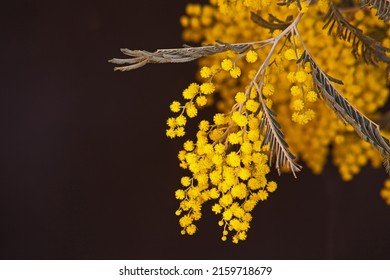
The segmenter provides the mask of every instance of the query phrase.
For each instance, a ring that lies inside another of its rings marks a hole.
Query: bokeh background
[[[2,1],[0,21],[0,134],[0,258],[5,259],[345,259],[390,259],[390,209],[378,195],[385,177],[384,171],[367,168],[350,183],[342,183],[334,167],[328,164],[322,176],[315,176],[304,170],[296,181],[291,175],[275,176],[280,188],[265,202],[257,206],[248,240],[237,245],[220,241],[221,231],[217,224],[218,218],[205,209],[205,215],[199,223],[199,232],[194,236],[181,236],[177,218],[174,214],[178,204],[174,197],[181,174],[176,157],[181,141],[170,141],[165,136],[165,122],[169,114],[168,106],[193,79],[196,63],[173,65],[149,65],[136,71],[125,73],[114,72],[107,60],[113,57],[121,57],[120,48],[143,49],[171,48],[182,46],[179,18],[183,13],[187,1],[180,0],[160,1],[132,1],[128,0],[98,1]]]

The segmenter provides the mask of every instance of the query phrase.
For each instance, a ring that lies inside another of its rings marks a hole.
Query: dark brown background
[[[6,1],[2,3],[0,22],[1,135],[0,200],[0,257],[4,259],[162,259],[305,259],[342,258],[363,259],[390,258],[390,207],[386,206],[378,194],[385,176],[382,171],[366,170],[351,183],[342,183],[334,168],[328,165],[323,175],[316,177],[305,171],[295,181],[289,174],[277,179],[281,188],[265,203],[261,203],[256,209],[248,240],[238,245],[221,242],[217,218],[206,210],[198,234],[192,237],[181,236],[175,211],[177,206],[173,194],[178,185],[180,173],[176,156],[181,141],[170,141],[164,136],[169,104],[193,78],[196,67],[195,63],[183,65],[152,65],[130,73],[114,73],[107,59],[120,56],[119,47],[154,50],[160,47],[177,47],[181,45],[179,19],[187,1],[142,1],[116,0],[112,1],[70,1],[60,5],[55,1]]]

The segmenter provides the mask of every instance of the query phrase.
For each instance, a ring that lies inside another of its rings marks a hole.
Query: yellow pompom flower
[[[256,62],[258,58],[258,54],[253,50],[249,50],[246,54],[246,61],[250,63],[252,63]]]
[[[223,215],[223,219],[228,221],[229,220],[233,217],[233,215],[232,211],[228,209],[229,210],[224,211],[222,217]]]
[[[295,76],[296,81],[300,83],[304,83],[307,79],[307,73],[304,71],[298,71]]]
[[[304,102],[300,99],[296,99],[298,100],[294,100],[292,104],[292,109],[296,111],[301,111],[304,107]]]
[[[290,89],[291,95],[295,97],[301,95],[302,95],[302,89],[298,86],[292,86]]]
[[[217,125],[221,125],[225,123],[225,118],[224,114],[220,113],[218,113],[214,115],[213,119],[215,124]]]
[[[200,90],[202,93],[207,95],[213,93],[215,91],[215,87],[213,83],[209,82],[205,83],[204,83],[200,86]]]
[[[212,207],[212,211],[216,214],[217,214],[221,213],[222,209],[222,207],[218,204],[214,204]]]
[[[215,146],[214,148],[216,153],[219,154],[223,154],[225,151],[225,146],[222,144],[220,143],[216,145]]]
[[[182,137],[186,134],[185,133],[184,127],[178,127],[175,131],[176,136],[178,137]]]
[[[219,65],[212,65],[210,69],[211,69],[213,75],[214,74],[215,74],[219,72],[220,70],[220,69]]]
[[[212,188],[210,191],[210,198],[215,199],[217,199],[219,197],[219,193],[217,189],[216,188]]]
[[[185,126],[187,120],[185,116],[183,115],[181,115],[177,117],[176,120],[175,119],[177,125],[180,126]]]
[[[250,96],[249,97],[253,99],[255,99],[258,95],[257,91],[255,87],[252,87],[251,91],[250,92]]]
[[[232,152],[228,154],[226,158],[226,162],[231,166],[234,167],[238,167],[240,164],[240,157],[236,152]]]
[[[212,70],[208,67],[204,66],[206,67],[202,67],[200,71],[200,74],[202,78],[209,78],[212,74]]]
[[[284,57],[288,60],[296,60],[297,58],[297,56],[294,50],[290,48],[288,49],[284,52]]]
[[[172,128],[168,129],[166,131],[166,136],[170,138],[174,138],[176,137],[176,133],[174,129]]]
[[[233,63],[232,60],[228,59],[224,59],[221,63],[221,68],[226,71],[230,71],[233,67]]]
[[[246,100],[247,99],[245,93],[243,92],[238,92],[235,97],[235,101],[238,103],[244,103]]]
[[[198,94],[199,90],[199,85],[195,83],[191,83],[183,92],[183,95],[184,99],[190,100],[191,99],[196,95]]]
[[[171,128],[175,128],[177,124],[176,123],[176,118],[171,117],[167,119],[167,125]]]
[[[218,141],[223,134],[223,131],[220,129],[213,129],[209,134],[209,138],[214,141]]]
[[[175,133],[177,137],[183,137],[185,135],[185,131],[184,127],[177,127],[179,128],[175,129]]]
[[[314,91],[310,91],[305,95],[305,99],[309,102],[313,102],[317,101],[317,93]]]
[[[262,89],[262,94],[263,92],[264,96],[268,97],[272,95],[273,95],[275,90],[273,85],[271,84],[265,84]]]
[[[179,112],[181,108],[181,106],[180,102],[176,101],[173,101],[170,106],[170,110],[175,113]]]
[[[247,125],[248,121],[247,117],[246,116],[239,113],[240,112],[235,111],[232,116],[232,120],[239,126],[242,127],[246,125]]]
[[[199,127],[198,125],[200,131],[208,131],[210,126],[209,122],[207,120],[203,120],[199,123]]]
[[[233,186],[232,190],[231,188],[231,193],[234,199],[235,198],[244,199],[247,195],[247,188],[245,184],[241,183],[240,184]]]
[[[195,234],[195,233],[197,229],[195,225],[193,224],[189,225],[186,229],[186,231],[188,235],[192,235]]]
[[[256,190],[260,188],[260,184],[258,180],[254,178],[250,178],[252,179],[249,179],[248,183],[248,187],[252,190]]]
[[[190,225],[191,223],[192,225],[193,219],[188,215],[184,215],[184,216],[180,218],[179,222],[180,226],[184,228]]]
[[[253,130],[250,130],[247,135],[249,140],[251,140],[253,142],[257,141],[258,139],[259,141],[260,135],[260,131],[257,129]]]
[[[207,103],[207,98],[204,96],[199,96],[196,98],[196,102],[199,107],[202,107],[206,105]]]
[[[190,186],[191,182],[191,179],[187,176],[185,176],[181,178],[181,184],[186,187]]]
[[[297,82],[296,81],[296,73],[294,72],[289,72],[287,76],[287,80],[291,83]]]
[[[235,79],[241,76],[241,69],[238,67],[236,66],[232,68],[229,72],[232,78],[236,78]]]
[[[264,190],[260,190],[258,193],[258,198],[262,201],[266,200],[268,197],[268,192]]]
[[[252,148],[252,144],[248,141],[245,142],[241,144],[241,148],[240,150],[245,154],[251,154],[253,149]]]
[[[238,236],[239,240],[246,240],[247,236],[246,232],[244,231],[240,231],[242,232],[239,232]]]
[[[176,199],[181,200],[183,200],[185,198],[185,194],[184,190],[179,189],[179,190],[176,191],[175,194]]]
[[[257,102],[251,99],[249,100],[245,103],[245,106],[248,111],[255,112],[258,110],[260,104]]]
[[[257,129],[259,125],[259,119],[256,117],[250,117],[248,120],[248,124],[251,130]]]
[[[220,172],[216,171],[212,171],[209,176],[210,180],[210,181],[213,185],[217,185],[221,182],[222,176]]]
[[[242,141],[242,137],[236,133],[231,133],[228,137],[229,144],[230,143],[234,145],[240,143]]]
[[[277,183],[273,181],[269,181],[271,182],[268,182],[267,187],[267,191],[271,193],[274,192],[277,188]]]
[[[226,194],[222,196],[219,200],[220,205],[224,207],[226,207],[232,204],[233,200],[232,195],[230,194]]]
[[[193,103],[189,103],[186,107],[186,112],[188,116],[188,117],[193,118],[197,116],[198,111],[194,104]]]
[[[223,158],[220,154],[216,154],[214,155],[213,155],[211,159],[212,160],[212,164],[213,163],[217,166],[222,164],[223,160]]]
[[[294,112],[292,116],[292,120],[297,123],[303,125],[307,124],[313,117],[314,119],[314,114],[311,114],[308,112],[312,112],[314,113],[314,111],[310,110],[312,111],[306,110],[308,111],[304,113]]]
[[[238,177],[243,180],[248,180],[250,178],[251,174],[251,173],[248,169],[244,168],[241,168],[238,173]],[[243,199],[246,195],[246,192],[244,197],[243,195]]]
[[[182,212],[182,210],[177,210],[176,212],[175,210],[175,215],[178,216],[180,216]]]
[[[194,149],[194,145],[193,141],[189,140],[187,140],[183,145],[184,149],[187,151],[192,151]]]
[[[243,209],[248,212],[252,211],[256,205],[257,201],[254,199],[250,199],[246,201],[245,201],[243,205]]]

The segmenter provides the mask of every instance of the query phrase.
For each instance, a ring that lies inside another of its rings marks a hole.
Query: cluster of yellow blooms
[[[373,167],[378,168],[382,166],[382,159],[378,157],[377,153],[370,144],[362,140],[354,133],[350,133],[343,136],[338,136],[334,144],[333,151],[337,156],[333,158],[333,163],[339,168],[341,176],[343,180],[348,181],[352,179],[354,175],[358,174],[360,171],[360,169],[366,165],[368,160],[370,160]],[[349,143],[346,146],[345,143]]]
[[[311,66],[309,62],[299,60],[305,50],[309,50],[322,70],[333,77],[342,78],[344,85],[336,85],[337,89],[360,111],[369,117],[374,117],[377,112],[387,101],[389,95],[383,64],[376,68],[355,58],[351,52],[350,43],[339,40],[322,29],[324,23],[321,18],[327,10],[330,0],[319,0],[309,6],[309,1],[300,1],[300,8],[294,2],[289,7],[277,5],[276,1],[264,0],[211,0],[209,5],[188,4],[185,15],[180,20],[184,28],[183,40],[213,44],[216,39],[227,43],[256,42],[276,37],[280,42],[276,47],[271,44],[255,45],[241,53],[230,51],[200,59],[199,83],[192,83],[183,92],[184,102],[174,101],[169,108],[177,115],[168,119],[167,136],[171,138],[184,136],[187,119],[197,117],[199,108],[214,102],[214,94],[218,91],[219,97],[216,106],[221,113],[214,114],[213,123],[206,120],[200,121],[195,143],[189,140],[184,143],[183,150],[179,152],[180,167],[191,172],[191,176],[181,178],[182,188],[176,191],[176,198],[180,200],[180,206],[176,213],[180,218],[182,234],[194,234],[198,227],[193,223],[201,218],[202,204],[213,199],[212,211],[222,216],[219,225],[223,227],[222,241],[231,231],[233,243],[246,239],[252,217],[251,212],[259,201],[263,201],[278,187],[275,182],[267,180],[266,176],[270,171],[272,151],[264,140],[264,131],[261,127],[265,106],[274,112],[292,152],[316,174],[321,173],[330,151],[343,179],[351,180],[368,161],[375,167],[381,166],[381,156],[375,149],[355,135],[352,127],[341,122],[325,102],[321,102],[314,86]],[[390,47],[390,28],[375,16],[375,11],[367,9],[347,10],[346,17],[364,32],[374,34],[374,30],[384,30],[388,34],[377,39],[386,47]],[[251,11],[265,18],[270,14],[283,20],[290,14],[293,18],[301,17],[298,25],[299,35],[293,32],[283,33],[282,29],[271,30],[259,26],[251,18]],[[390,181],[386,181],[385,187],[380,194],[390,205]],[[252,81],[260,78],[260,86],[255,86]],[[265,66],[262,72],[258,70]]]
[[[387,179],[384,184],[384,188],[381,191],[381,195],[384,200],[385,200],[388,205],[390,205],[390,179]]]
[[[192,174],[191,178],[186,176],[181,179],[182,188],[176,191],[176,198],[182,201],[176,214],[181,216],[183,211],[187,213],[180,218],[180,224],[183,228],[182,233],[191,235],[195,233],[197,228],[193,223],[201,218],[201,208],[204,202],[212,199],[217,201],[212,207],[212,211],[221,215],[220,226],[223,226],[222,240],[226,240],[229,231],[235,231],[232,239],[234,243],[246,239],[246,233],[250,227],[249,223],[252,218],[250,213],[258,202],[266,200],[269,194],[277,189],[277,184],[272,181],[267,181],[266,176],[270,171],[267,152],[269,146],[262,146],[263,137],[259,127],[261,116],[258,111],[260,105],[257,100],[258,92],[253,88],[248,96],[243,92],[237,92],[234,99],[235,104],[231,112],[225,114],[221,113],[215,114],[212,123],[206,120],[200,122],[196,142],[189,140],[184,143],[183,150],[179,152],[180,167],[189,170]],[[175,100],[171,105],[171,111],[181,115],[168,119],[168,125],[167,136],[172,137],[179,136],[186,119],[184,112],[189,118],[196,117],[196,108],[206,105],[207,99],[199,104],[198,99],[214,93],[215,87],[212,79],[220,73],[226,73],[236,80],[241,74],[241,69],[229,58],[224,58],[219,64],[212,67],[203,66],[200,70],[200,76],[207,81],[200,84],[193,83],[183,91],[183,98],[189,100],[184,106]],[[247,51],[246,56],[247,63],[254,63],[257,59],[257,53],[253,51]],[[266,96],[272,95],[274,89],[270,86],[265,86],[262,93]]]

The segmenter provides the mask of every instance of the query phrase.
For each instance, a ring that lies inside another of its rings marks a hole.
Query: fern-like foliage
[[[361,2],[363,5],[363,7],[367,6],[371,6],[373,8],[377,10],[376,16],[380,19],[386,22],[390,20],[390,0],[361,0]]]
[[[373,145],[381,154],[386,161],[385,167],[388,168],[388,161],[390,157],[390,141],[381,135],[379,125],[378,125],[369,119],[340,94],[331,82],[341,82],[330,77],[324,73],[316,63],[309,53],[305,51],[299,61],[310,62],[312,69],[312,75],[316,89],[322,98],[341,120],[352,125],[359,136],[364,140]]]
[[[376,66],[379,61],[386,62],[390,67],[390,58],[386,54],[390,49],[384,47],[378,42],[374,39],[366,35],[359,29],[354,26],[347,21],[333,3],[331,3],[328,11],[324,18],[325,22],[323,29],[328,29],[328,35],[332,34],[332,31],[335,31],[335,34],[339,39],[347,41],[352,43],[352,52],[357,58],[361,55],[366,63],[372,64]]]
[[[284,135],[281,130],[281,126],[276,120],[276,113],[271,110],[266,104],[264,100],[260,94],[259,94],[261,103],[260,110],[262,112],[261,119],[259,127],[263,133],[264,137],[262,145],[269,145],[270,149],[270,159],[269,161],[271,165],[272,163],[273,156],[275,156],[275,166],[280,176],[282,167],[287,166],[292,172],[295,178],[296,176],[296,172],[300,171],[302,167],[295,162],[295,156],[291,152],[284,138]]]
[[[227,51],[228,50],[232,50],[237,53],[241,53],[245,51],[253,45],[253,43],[233,44],[229,44],[217,41],[219,44],[196,47],[184,46],[183,48],[169,49],[161,49],[154,52],[150,52],[142,50],[137,50],[121,49],[121,52],[126,55],[132,57],[128,59],[119,59],[115,58],[108,61],[112,63],[121,65],[128,64],[124,66],[115,67],[114,70],[127,71],[139,68],[149,63],[182,63],[192,61],[207,56]]]
[[[380,116],[379,123],[380,126],[385,130],[390,131],[390,111],[388,111],[386,112]]]
[[[276,30],[283,30],[287,28],[291,23],[293,18],[292,16],[288,16],[284,22],[271,14],[269,14],[269,19],[268,21],[266,20],[258,14],[251,12],[251,20],[258,25],[264,28],[268,29],[272,32]]]

